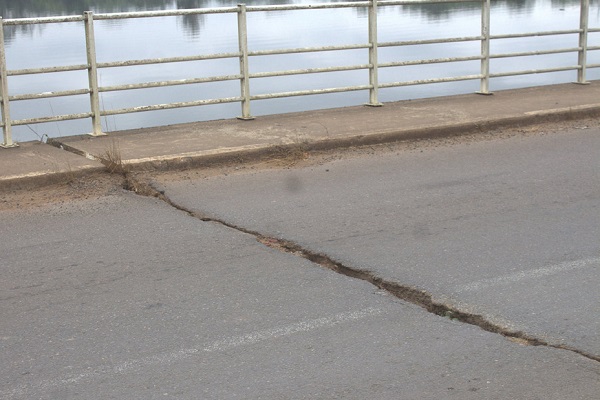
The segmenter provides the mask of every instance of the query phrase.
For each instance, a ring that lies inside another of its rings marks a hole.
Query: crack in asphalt
[[[397,298],[419,306],[428,312],[443,317],[448,318],[479,327],[483,330],[500,335],[517,342],[533,346],[543,346],[573,352],[596,362],[600,362],[600,357],[568,345],[560,344],[553,344],[530,335],[522,331],[513,331],[488,321],[484,316],[462,311],[455,307],[435,301],[432,295],[425,290],[420,289],[384,279],[369,271],[350,267],[339,262],[326,255],[314,252],[301,246],[294,242],[265,235],[257,231],[251,230],[205,214],[191,210],[173,201],[166,195],[164,190],[160,190],[151,182],[141,182],[129,174],[125,174],[124,189],[131,191],[139,195],[158,198],[174,208],[204,222],[215,223],[254,237],[260,243],[270,248],[305,259],[322,267],[352,278],[366,281]]]

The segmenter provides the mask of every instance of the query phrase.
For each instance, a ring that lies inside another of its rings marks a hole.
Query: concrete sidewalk
[[[521,125],[565,119],[600,115],[600,81],[595,81],[588,85],[566,84],[496,92],[492,97],[472,94],[387,103],[382,107],[361,106],[258,117],[251,121],[230,119],[115,132],[103,137],[75,136],[52,139],[53,146],[37,142],[21,143],[19,148],[0,149],[0,189],[12,187],[27,187],[55,182],[67,176],[76,176],[104,169],[102,164],[93,157],[102,156],[116,146],[123,162],[135,169],[162,169],[187,167],[240,156],[255,157],[281,150],[282,146],[300,146],[304,149],[322,149],[466,133],[499,127]]]

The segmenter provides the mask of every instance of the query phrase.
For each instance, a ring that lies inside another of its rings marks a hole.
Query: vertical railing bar
[[[371,0],[368,13],[368,37],[370,46],[369,51],[369,62],[370,66],[369,71],[369,82],[371,86],[369,93],[369,102],[365,105],[372,106],[383,106],[378,100],[378,51],[377,10],[377,0]]]
[[[2,17],[0,15],[0,92],[1,99],[0,103],[1,115],[4,126],[2,127],[3,135],[3,140],[0,144],[0,147],[6,148],[19,146],[12,141],[12,127],[11,122],[9,100],[7,71],[4,36],[4,26]]]
[[[242,77],[240,80],[240,87],[242,100],[241,104],[242,108],[242,115],[237,119],[247,120],[251,120],[255,118],[250,115],[250,98],[249,75],[248,52],[247,29],[247,21],[246,4],[238,4],[238,11],[237,15],[238,19],[238,39],[240,55],[240,74]]]
[[[579,68],[577,72],[577,84],[590,84],[586,80],[588,38],[589,16],[589,0],[581,0],[580,5],[580,26],[579,41],[578,64]]]
[[[92,131],[91,135],[97,136],[106,135],[102,131],[100,106],[98,84],[98,77],[96,51],[95,41],[94,24],[93,12],[87,10],[84,14],[87,59],[88,65],[88,71],[90,98],[90,102],[92,117]]]
[[[480,90],[476,93],[487,95],[493,94],[489,91],[490,69],[489,65],[490,63],[490,13],[491,11],[490,0],[482,0],[481,27],[481,70],[480,72],[482,76],[480,83]]]

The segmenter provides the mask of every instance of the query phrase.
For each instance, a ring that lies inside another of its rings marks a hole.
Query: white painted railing
[[[600,28],[589,28],[589,0],[581,0],[580,13],[580,26],[570,30],[549,31],[499,35],[490,35],[490,0],[420,0],[386,1],[371,0],[360,2],[302,5],[248,6],[241,4],[235,7],[101,14],[86,12],[81,16],[49,17],[0,20],[0,102],[3,137],[0,147],[15,147],[11,131],[14,126],[89,118],[92,122],[92,135],[104,135],[101,126],[101,117],[122,114],[224,103],[239,102],[241,106],[241,119],[253,119],[250,110],[251,101],[297,96],[365,90],[369,91],[368,106],[381,106],[378,97],[378,90],[386,88],[468,80],[480,80],[480,94],[490,94],[489,82],[491,78],[572,70],[577,72],[576,83],[586,83],[586,69],[599,68],[600,64],[587,64],[588,51],[600,50],[600,46],[588,46],[588,34],[594,32],[600,32]],[[98,63],[96,59],[94,21],[105,20],[210,14],[236,13],[238,18],[238,34],[239,52],[209,54],[179,57]],[[332,46],[256,51],[248,49],[246,17],[248,12],[333,9],[339,8],[368,8],[368,43]],[[377,42],[377,7],[417,4],[468,2],[481,3],[481,33],[477,36],[393,42]],[[37,24],[68,23],[83,22],[86,40],[87,64],[19,70],[7,70],[4,36],[4,26]],[[237,58],[240,65],[239,74],[111,86],[98,86],[98,69],[218,59]],[[234,80],[240,82],[239,96],[108,110],[101,110],[99,93]],[[248,64],[249,57],[263,57],[282,54],[337,51],[368,48],[368,58],[364,64],[258,73],[251,73]],[[351,70],[369,70],[369,82],[362,85],[252,95],[250,88],[252,79]],[[378,63],[377,48],[474,41],[481,42],[481,51],[473,56]],[[16,95],[9,95],[9,76],[88,70],[89,86],[83,89]],[[417,80],[379,83],[378,72],[381,68],[416,65],[470,61],[481,60],[480,74]],[[10,116],[10,102],[77,95],[90,95],[90,112],[14,120]],[[490,41],[495,40],[566,34],[579,34],[578,47],[525,52],[490,54]],[[541,55],[578,52],[578,65],[497,73],[490,72],[490,59]]]

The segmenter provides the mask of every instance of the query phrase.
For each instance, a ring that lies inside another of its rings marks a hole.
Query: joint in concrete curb
[[[48,138],[47,143],[55,147],[72,153],[83,157],[89,160],[94,161],[99,161],[97,157],[93,155],[82,150],[76,148],[63,142],[58,139]]]

